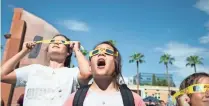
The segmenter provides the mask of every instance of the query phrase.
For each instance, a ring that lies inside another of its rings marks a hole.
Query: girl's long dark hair
[[[65,67],[69,67],[70,69],[71,64],[72,50],[69,45],[66,45],[67,49],[67,51],[69,54],[66,58],[64,64]],[[70,41],[70,39],[64,35],[60,34],[55,35],[53,38],[58,37],[56,36],[61,36],[65,38],[67,40],[65,41]]]

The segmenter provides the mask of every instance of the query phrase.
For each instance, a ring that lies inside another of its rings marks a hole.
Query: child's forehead
[[[198,82],[197,80],[198,84],[209,84],[209,77],[203,77],[199,79],[198,78]]]
[[[105,44],[102,44],[98,45],[95,49],[103,48],[108,49],[114,50],[113,49],[113,47],[109,46],[111,45]]]

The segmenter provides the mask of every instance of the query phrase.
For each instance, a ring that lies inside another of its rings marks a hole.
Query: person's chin
[[[105,71],[98,71],[100,72],[96,72],[95,76],[106,76]]]
[[[101,79],[110,77],[112,76],[106,75],[108,74],[104,71],[106,70],[102,71],[100,71],[94,74],[94,77],[97,78],[101,78]]]

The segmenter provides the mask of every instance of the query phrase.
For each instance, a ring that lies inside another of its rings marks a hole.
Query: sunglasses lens
[[[65,44],[65,41],[61,40],[61,43],[64,44]]]
[[[112,50],[108,49],[106,49],[106,53],[109,54],[113,55],[114,53]]]
[[[203,91],[202,86],[194,86],[193,89],[193,91],[198,92],[199,92]]]
[[[92,55],[94,55],[98,54],[99,50],[94,50],[92,53]]]
[[[55,41],[56,40],[51,40],[50,43],[54,43]]]

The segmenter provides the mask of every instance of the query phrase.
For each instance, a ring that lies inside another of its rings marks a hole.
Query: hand
[[[191,106],[189,105],[190,99],[186,94],[183,95],[178,98],[178,104],[181,106]]]
[[[28,52],[29,52],[35,47],[36,43],[34,42],[24,42],[22,50]]]
[[[80,50],[80,42],[78,41],[71,41],[70,44],[70,48],[72,48],[74,52]]]

